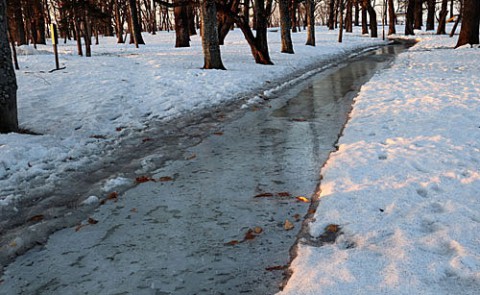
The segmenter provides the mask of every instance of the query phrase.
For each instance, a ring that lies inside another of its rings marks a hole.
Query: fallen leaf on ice
[[[99,203],[102,205],[103,205],[107,202],[106,201],[110,200],[114,200],[114,202],[117,202],[118,198],[118,194],[117,192],[113,192],[109,194],[106,199],[104,199]]]
[[[258,194],[253,197],[255,198],[270,197],[271,197],[275,196],[271,193],[260,193],[262,194]]]
[[[136,177],[135,182],[138,183],[142,183],[151,181],[155,181],[156,180],[152,178],[147,176],[138,176],[140,177]]]
[[[340,230],[340,226],[336,224],[330,224],[325,227],[325,232],[330,233],[336,233]]]
[[[308,214],[315,214],[316,213],[316,209],[310,209],[309,211],[308,209]]]
[[[276,194],[278,195],[276,196],[283,197],[289,197],[292,195],[288,192],[280,192]]]
[[[258,235],[259,234],[263,232],[263,229],[261,227],[257,226],[253,228],[253,232]]]
[[[43,220],[44,220],[44,215],[36,215],[32,217],[28,220],[34,222],[39,222]]]
[[[309,199],[303,196],[298,196],[297,195],[296,200],[300,202],[309,203],[310,201]]]
[[[302,118],[293,118],[292,121],[299,122],[303,122],[308,121],[306,119]]]
[[[293,214],[293,218],[296,220],[294,221],[300,221],[301,219],[301,215],[300,214],[296,214],[294,216]]]
[[[219,136],[221,136],[225,133],[218,131],[220,132],[215,132],[212,134]]]
[[[142,139],[142,141],[143,143],[151,141],[153,141],[153,139],[147,137],[147,138]]]
[[[244,240],[252,240],[257,236],[253,233],[255,232],[251,229],[248,229],[247,233],[245,235]]]
[[[236,245],[240,243],[238,240],[233,240],[231,241],[226,243],[223,245],[230,246]]]
[[[193,154],[185,158],[187,160],[192,160],[196,158],[196,154]]]
[[[91,225],[96,224],[98,223],[98,220],[96,220],[90,217],[90,219],[89,217],[87,221],[88,223],[89,224],[93,224]]]
[[[82,228],[87,225],[79,224],[75,229],[76,233],[77,232]]]
[[[173,181],[174,179],[172,177],[168,176],[163,176],[165,177],[160,177],[159,180],[160,182],[164,182]]]
[[[284,229],[288,231],[289,230],[293,229],[294,228],[294,224],[287,219],[284,224]]]

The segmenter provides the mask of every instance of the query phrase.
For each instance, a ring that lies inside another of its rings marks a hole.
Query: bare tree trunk
[[[204,69],[220,69],[224,70],[225,68],[222,62],[218,37],[217,18],[217,14],[215,0],[202,0],[201,5],[202,29],[202,45],[204,56]]]
[[[436,0],[427,0],[427,16],[426,27],[426,31],[433,31],[434,29],[435,16],[435,12]]]
[[[292,31],[294,33],[298,31],[297,29],[298,25],[297,13],[298,9],[298,2],[295,0],[291,0],[290,5],[291,7],[290,12]]]
[[[367,13],[367,1],[369,0],[362,0],[362,4],[361,2],[362,7],[361,11],[362,19],[362,33],[363,35],[368,34],[368,30]]]
[[[307,14],[307,40],[306,45],[315,46],[316,46],[315,39],[315,4],[314,0],[307,0],[306,6]]]
[[[244,0],[243,17],[246,24],[248,25],[250,20],[250,0]]]
[[[352,20],[353,6],[353,0],[346,0],[346,7],[345,26],[345,31],[350,33],[353,32],[353,24]]]
[[[376,13],[374,8],[371,5],[371,4],[370,0],[364,0],[366,3],[367,10],[369,15],[370,25],[371,37],[378,37],[378,33]]]
[[[329,30],[334,30],[335,16],[335,0],[330,0],[329,3],[329,11],[328,26]],[[309,5],[308,3],[307,6]],[[309,9],[308,7],[307,10]]]
[[[138,44],[145,44],[141,32],[142,32],[141,28],[141,24],[138,17],[137,5],[136,0],[129,0],[130,15],[131,19],[132,27],[133,31],[130,33],[133,35],[135,44],[138,49]]]
[[[448,0],[442,0],[442,4],[439,18],[439,22],[437,30],[437,34],[439,35],[442,34],[446,34],[446,19],[448,12],[447,8],[448,6]]]
[[[187,5],[186,1],[182,0],[174,0],[174,5],[176,5],[174,8],[175,26],[176,38],[176,42],[175,47],[190,47],[190,42],[189,21],[187,9]]]
[[[480,1],[476,0],[464,0],[462,17],[463,19],[460,34],[455,48],[459,47],[466,44],[479,44],[479,36],[480,14]]]
[[[389,24],[389,30],[388,35],[396,34],[396,30],[395,26],[396,20],[395,9],[394,4],[394,0],[388,0],[388,6]]]
[[[8,40],[7,30],[8,24],[7,25],[6,4],[5,0],[0,0],[0,44],[2,44],[0,47],[0,77],[2,77],[0,80],[0,133],[14,132],[18,131],[17,104],[17,87],[15,73],[13,68],[11,51]]]
[[[124,43],[123,38],[124,31],[123,27],[123,23],[122,18],[120,14],[120,0],[115,0],[115,5],[114,9],[115,13],[115,29],[117,37],[117,43]]]
[[[341,43],[342,43],[343,39],[343,16],[344,4],[344,0],[340,0],[339,9],[339,29],[338,42]]]
[[[11,0],[7,0],[7,6],[9,25],[11,34],[11,38],[18,44],[16,45],[22,45],[27,44],[24,25],[25,26],[22,13],[22,5],[21,1]]]
[[[423,0],[415,0],[415,4],[414,8],[415,12],[414,29],[421,30],[423,23],[423,11],[422,7],[423,3]]]
[[[289,0],[279,0],[280,23],[281,31],[281,37],[282,45],[281,52],[284,53],[288,53],[292,54],[294,53],[292,40],[290,30],[291,32],[291,26],[289,6]]]
[[[406,14],[405,31],[405,35],[414,35],[414,16],[415,16],[414,12],[415,4],[415,0],[408,0],[408,4]]]
[[[355,9],[354,20],[354,25],[358,27],[360,25],[359,21],[360,13],[360,8],[359,1],[361,0],[353,0],[354,2]]]

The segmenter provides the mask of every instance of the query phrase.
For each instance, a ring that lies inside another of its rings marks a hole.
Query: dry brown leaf
[[[270,197],[271,197],[275,196],[271,193],[260,193],[262,194],[255,195],[254,198]]]
[[[280,192],[276,194],[278,195],[276,196],[283,197],[289,197],[292,195],[288,192]]]
[[[160,182],[164,182],[173,181],[174,179],[172,177],[168,176],[163,176],[165,177],[160,177],[159,180]]]
[[[252,229],[248,229],[247,233],[245,235],[244,240],[253,240],[256,236],[253,230]]]
[[[29,220],[29,221],[34,222],[39,222],[43,220],[44,220],[44,215],[36,215],[32,217]]]
[[[136,177],[135,182],[138,183],[142,183],[152,181],[156,182],[154,181],[156,180],[152,178],[147,176],[138,176],[140,177]]]
[[[153,141],[153,139],[148,137],[143,139],[142,138],[142,143],[149,142],[149,141]]]
[[[325,227],[325,232],[330,233],[336,233],[340,230],[340,226],[336,224],[330,224]]]
[[[303,122],[308,121],[306,119],[302,118],[293,118],[292,121],[299,122]]]
[[[300,202],[309,203],[310,201],[309,199],[303,196],[298,196],[297,195],[296,200]]]
[[[308,214],[315,214],[316,213],[316,209],[310,209],[309,211],[308,209]]]
[[[294,228],[294,224],[287,219],[284,224],[284,229],[288,231],[289,230],[293,229]]]
[[[253,233],[257,234],[257,235],[262,233],[263,231],[263,229],[261,227],[257,226],[253,228]]]
[[[193,154],[187,157],[186,156],[186,160],[192,160],[196,158],[196,154]]]
[[[89,225],[90,223],[91,225],[99,223],[98,222],[98,220],[96,220],[90,217],[90,219],[89,217],[87,221]]]
[[[114,200],[112,201],[117,202],[118,198],[118,193],[116,192],[111,192],[107,197],[107,198],[102,200],[100,203],[100,205],[104,205],[108,200]]]
[[[223,245],[230,246],[236,245],[240,243],[238,240],[233,240],[231,241],[226,243]]]
[[[218,136],[222,136],[224,133],[220,131],[218,132],[214,132],[213,134]]]
[[[87,225],[79,224],[75,229],[76,233],[77,232],[82,228]]]
[[[301,220],[301,215],[300,214],[297,214],[293,215],[293,218],[296,220],[294,221],[298,221],[297,222]]]

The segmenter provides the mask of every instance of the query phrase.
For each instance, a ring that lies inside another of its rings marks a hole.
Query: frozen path
[[[2,287],[9,294],[25,293],[58,294],[271,294],[275,292],[282,280],[282,269],[289,261],[289,252],[308,207],[307,203],[297,201],[296,196],[311,197],[315,192],[320,168],[332,150],[349,111],[354,91],[377,70],[385,66],[393,59],[393,48],[383,48],[360,59],[328,70],[294,87],[276,99],[256,102],[246,107],[250,110],[237,120],[217,126],[208,124],[191,128],[211,128],[211,136],[185,152],[184,159],[171,161],[164,167],[153,172],[152,178],[165,181],[150,181],[131,189],[100,207],[82,227],[65,229],[52,235],[45,247],[28,253],[9,266],[6,270]],[[284,223],[288,219],[295,228],[287,231]],[[148,160],[160,155],[160,151],[153,151]],[[253,236],[246,235],[250,229],[254,230]]]

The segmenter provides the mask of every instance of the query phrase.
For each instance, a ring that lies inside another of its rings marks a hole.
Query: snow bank
[[[309,232],[315,237],[320,235],[328,224],[340,224],[343,233],[335,243],[317,247],[300,244],[297,257],[291,265],[293,275],[281,295],[325,294],[478,294],[480,287],[480,145],[480,50],[470,48],[453,50],[456,38],[423,35],[422,42],[400,55],[391,68],[377,74],[364,86],[355,101],[353,112],[339,143],[338,151],[333,153],[322,171],[323,179],[320,190],[320,202]]]

